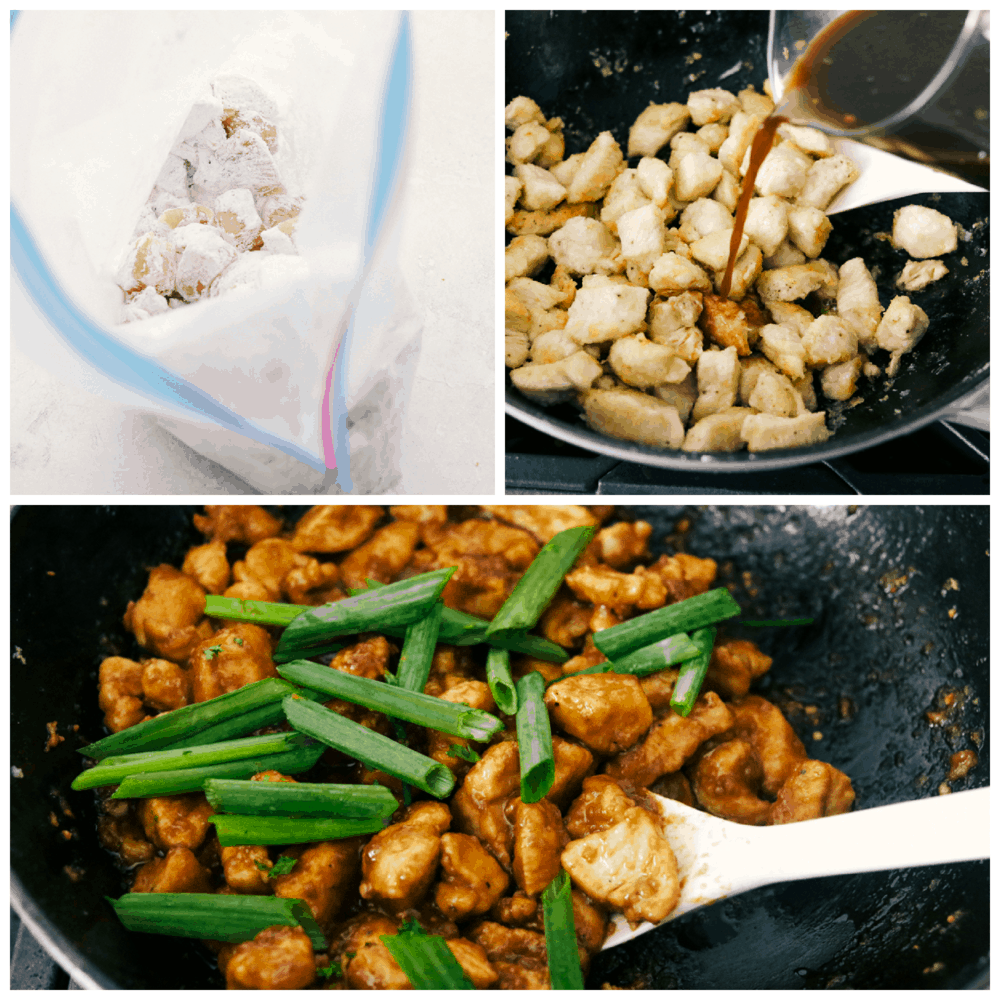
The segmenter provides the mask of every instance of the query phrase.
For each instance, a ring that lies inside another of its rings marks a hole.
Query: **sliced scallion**
[[[266,625],[284,627],[309,608],[307,606],[283,603],[248,600],[206,594],[205,614],[210,617],[232,620],[250,622],[260,625]]]
[[[441,619],[444,606],[441,602],[436,602],[425,617],[407,626],[404,641],[396,674],[398,686],[407,690],[422,693],[429,677],[439,632]]]
[[[710,591],[658,609],[598,632],[594,636],[595,646],[612,661],[618,661],[639,649],[680,633],[692,631],[738,615],[741,610],[726,588],[717,588]]]
[[[141,893],[131,892],[116,900],[107,898],[127,930],[236,943],[251,940],[261,931],[272,926],[300,926],[308,935],[315,950],[324,951],[328,944],[304,900],[269,896],[223,895],[210,893]]]
[[[472,983],[466,978],[461,966],[441,936],[426,934],[415,921],[405,921],[396,935],[381,935],[380,939],[407,977],[415,989],[435,990],[474,989]]]
[[[516,713],[518,704],[516,688],[511,675],[509,656],[509,651],[501,648],[492,648],[488,651],[486,666],[486,678],[498,708],[504,715],[512,715]]]
[[[713,627],[699,629],[692,633],[691,640],[699,649],[698,657],[684,661],[672,690],[670,704],[673,710],[685,717],[689,715],[699,695],[710,662],[717,630]]]
[[[215,809],[227,813],[263,816],[382,818],[390,816],[398,807],[397,801],[390,791],[382,785],[353,785],[213,779],[207,782],[204,789],[207,799]]]
[[[383,820],[378,817],[355,818],[333,817],[318,818],[311,817],[260,816],[217,814],[210,817],[208,821],[215,825],[220,846],[259,845],[283,845],[335,840],[379,832],[383,827]]]
[[[611,667],[614,672],[622,674],[628,673],[638,676],[644,676],[661,671],[675,664],[698,656],[700,651],[686,634],[680,633],[639,649],[613,662]]]
[[[584,986],[576,933],[570,881],[566,871],[561,871],[542,893],[545,938],[551,989],[582,990]]]
[[[287,720],[298,730],[361,761],[371,767],[385,772],[421,789],[438,798],[444,798],[453,790],[455,779],[449,769],[433,760],[353,722],[322,706],[291,695],[284,703]]]
[[[503,729],[503,722],[488,713],[462,704],[457,704],[417,691],[354,675],[307,661],[301,660],[279,665],[277,669],[282,676],[344,700],[409,722],[453,735],[484,742]]]
[[[524,630],[534,627],[576,560],[596,533],[596,527],[580,526],[559,532],[540,550],[487,628],[487,636],[512,630]]]
[[[388,627],[405,626],[424,617],[438,600],[445,585],[457,568],[450,567],[423,574],[316,608],[308,608],[290,622],[279,641],[278,652],[284,657],[295,650],[305,655],[312,655],[312,649],[339,635],[371,630],[381,631]]]
[[[533,803],[542,799],[551,789],[554,779],[554,760],[550,721],[544,701],[545,682],[543,676],[536,671],[531,671],[519,680],[516,687],[518,704],[516,716],[516,724],[520,761],[521,785],[521,800],[526,803]]]

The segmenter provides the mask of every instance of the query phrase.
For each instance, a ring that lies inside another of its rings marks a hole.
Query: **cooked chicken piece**
[[[643,325],[650,293],[647,289],[610,282],[606,284],[586,284],[579,289],[570,310],[565,333],[579,344],[597,343],[617,339],[638,332]]]
[[[555,725],[584,744],[590,749],[603,754],[616,754],[632,746],[642,737],[652,723],[652,711],[637,678],[632,675],[608,673],[569,677],[550,686],[545,693],[545,703]]]
[[[695,134],[708,144],[709,151],[713,153],[717,153],[728,136],[728,126],[719,122],[710,122],[699,128]]]
[[[150,571],[148,584],[138,602],[129,602],[124,618],[125,628],[134,633],[139,644],[160,657],[177,662],[186,660],[196,645],[212,633],[211,624],[204,617],[205,591],[193,578],[164,563]]]
[[[592,608],[574,599],[572,592],[562,585],[556,595],[545,609],[539,623],[543,635],[551,641],[567,647],[575,646],[588,631]]]
[[[661,775],[678,771],[704,741],[729,729],[733,722],[733,714],[714,692],[708,692],[699,697],[689,716],[683,717],[669,709],[656,717],[644,741],[631,749],[611,759],[605,767],[605,773],[614,778],[627,780],[637,787],[647,787]]]
[[[235,690],[253,682],[269,677],[277,677],[278,673],[271,658],[272,639],[265,629],[254,624],[239,622],[221,630],[195,647],[189,661],[194,698],[198,703]]]
[[[310,939],[301,927],[273,926],[260,932],[251,940],[237,945],[227,954],[225,965],[220,960],[220,970],[225,972],[227,989],[289,990],[304,989],[316,981],[316,965]]]
[[[628,262],[633,263],[642,270],[647,272],[663,251],[665,243],[664,214],[660,208],[651,203],[621,214],[617,220],[617,231],[621,244],[622,255]]]
[[[782,372],[795,382],[805,377],[806,350],[801,337],[792,327],[781,324],[767,324],[761,332],[760,348],[769,360]]]
[[[459,833],[444,833],[441,837],[441,860],[442,878],[435,895],[435,902],[443,914],[453,920],[461,920],[467,916],[486,914],[505,893],[510,883],[508,875],[475,837]]]
[[[694,150],[679,157],[675,167],[673,165],[676,197],[684,203],[707,196],[715,189],[722,177],[723,168],[719,161],[707,151]]]
[[[133,807],[139,800],[121,800],[107,799],[100,803],[102,813],[98,819],[97,830],[100,843],[102,847],[117,854],[123,862],[130,867],[154,858],[156,851],[154,845],[145,839],[143,827],[135,813]]]
[[[910,352],[922,338],[929,325],[929,320],[926,313],[906,296],[897,296],[892,300],[876,330],[876,338],[879,348],[890,351],[892,355],[886,374],[891,377],[897,373],[903,355]]]
[[[798,765],[806,759],[805,748],[777,706],[757,695],[750,695],[732,706],[733,721],[729,738],[742,739],[752,746],[760,758],[763,769],[762,789],[766,795],[773,798]]]
[[[752,411],[746,408],[730,407],[720,412],[704,416],[688,429],[681,449],[690,452],[722,451],[729,452],[740,450],[744,445],[741,435],[743,422]]]
[[[565,296],[560,290],[529,278],[515,278],[507,285],[505,303],[509,300],[519,301],[528,315],[528,324],[525,328],[530,343],[540,335],[551,330],[565,327],[568,317],[567,310],[560,308]],[[505,305],[505,312],[510,312]]]
[[[102,660],[99,672],[99,706],[105,713],[104,722],[112,732],[118,732],[137,724],[148,717],[143,702],[143,664],[116,655]]]
[[[379,506],[353,505],[317,505],[303,515],[296,525],[291,544],[301,552],[335,553],[350,550],[366,541],[371,535],[377,522],[384,514],[383,508]]]
[[[740,357],[747,357],[751,354],[750,339],[754,334],[743,305],[710,293],[704,295],[704,307],[697,324],[708,337],[723,348],[733,346]]]
[[[753,414],[744,421],[742,435],[747,442],[749,451],[754,452],[784,448],[801,447],[826,441],[831,436],[825,425],[825,411],[814,413],[806,413],[793,418],[779,417],[766,414]]]
[[[640,520],[633,522],[621,521],[598,532],[591,545],[600,562],[619,570],[649,557],[647,543],[653,529],[649,523]]]
[[[397,521],[377,530],[369,540],[349,554],[340,565],[341,575],[346,585],[351,588],[363,587],[368,577],[383,583],[392,582],[410,560],[420,535],[419,526],[411,522]]]
[[[767,673],[774,661],[749,640],[730,639],[718,643],[714,648],[703,686],[703,690],[712,690],[731,701],[738,701],[746,696],[753,681]]]
[[[448,519],[448,510],[447,505],[439,504],[431,505],[400,505],[390,507],[390,514],[396,520],[411,521],[424,525],[444,525]]]
[[[248,551],[244,560],[233,564],[233,577],[235,581],[253,580],[263,584],[269,593],[272,601],[279,601],[284,593],[283,582],[290,571],[317,562],[310,557],[303,555],[287,540],[279,538],[270,538],[254,544]]]
[[[571,204],[560,204],[556,209],[546,212],[515,209],[506,224],[506,230],[514,236],[531,235],[547,236],[562,228],[573,218],[596,218],[598,211],[597,205],[592,203]]]
[[[654,713],[669,706],[674,686],[679,674],[679,669],[666,669],[640,678],[640,684]]]
[[[538,273],[549,259],[549,246],[545,238],[539,235],[523,235],[513,239],[505,248],[505,281],[510,281],[519,277],[532,277]]]
[[[183,707],[191,703],[193,695],[190,673],[175,663],[160,658],[142,661],[142,687],[144,703],[161,712]]]
[[[349,989],[390,990],[413,989],[412,985],[381,940],[382,935],[395,935],[398,929],[394,921],[384,915],[374,913],[361,915],[353,921],[342,952],[341,963],[344,974],[344,983]]]
[[[575,391],[588,389],[603,373],[601,365],[586,352],[577,350],[569,356],[558,361],[546,364],[530,363],[511,371],[511,380],[518,390],[532,399],[541,403],[550,404],[571,399]]]
[[[391,653],[391,646],[384,636],[373,636],[372,638],[360,641],[339,651],[331,661],[330,667],[353,675],[370,679],[378,679],[384,676],[386,667]]]
[[[520,180],[509,175],[505,177],[505,225],[509,224],[512,220],[516,203],[523,186]]]
[[[734,212],[737,208],[741,189],[735,175],[728,170],[724,168],[719,183],[712,194],[712,199],[722,205],[730,212]]]
[[[273,516],[259,506],[253,505],[233,504],[235,505],[205,505],[205,515],[195,514],[193,520],[195,528],[214,541],[228,542],[232,541],[250,545],[278,534],[282,527],[282,520]]]
[[[858,169],[846,156],[839,154],[815,161],[809,169],[804,184],[798,194],[796,201],[798,205],[817,208],[825,211],[841,189],[853,182],[860,176]]]
[[[783,143],[772,148],[760,166],[755,183],[755,189],[760,196],[776,195],[783,198],[794,199],[802,190],[806,183],[808,174],[813,165],[812,159],[791,143]],[[745,176],[749,163],[749,147],[741,164],[741,171]]]
[[[576,886],[593,899],[621,911],[630,922],[648,921],[658,924],[676,907],[680,892],[676,859],[656,820],[645,810],[635,807],[627,811],[623,820],[608,829],[571,842],[562,855],[562,863]]]
[[[622,338],[614,342],[608,356],[608,363],[621,381],[637,388],[644,389],[665,383],[674,383],[682,381],[692,369],[669,348],[652,342],[639,334]]]
[[[837,311],[840,319],[856,334],[860,345],[867,353],[872,353],[877,345],[876,331],[883,312],[875,282],[861,257],[850,259],[840,266],[837,294]]]
[[[805,350],[807,363],[813,366],[819,367],[847,361],[857,355],[858,349],[857,337],[853,330],[839,317],[831,315],[822,315],[812,322],[801,339]]]
[[[822,132],[815,128],[790,124],[786,122],[778,127],[778,135],[792,142],[800,149],[811,156],[818,158],[823,158],[833,155],[834,150],[829,138]]]
[[[533,164],[519,164],[515,166],[515,175],[524,185],[519,199],[524,208],[533,211],[537,210],[546,211],[552,209],[566,197],[566,189],[546,168]]]
[[[568,203],[593,202],[603,197],[617,174],[624,166],[624,160],[620,147],[609,130],[599,134],[585,153],[568,188],[567,199]]]
[[[669,604],[706,592],[715,580],[717,569],[717,563],[711,559],[702,559],[686,553],[678,553],[673,556],[662,555],[648,570],[659,575],[667,589]]]
[[[844,773],[824,762],[808,760],[799,765],[783,784],[769,813],[768,825],[777,825],[844,813],[851,809],[855,797],[851,781]]]
[[[751,243],[739,257],[733,268],[729,298],[738,301],[745,298],[761,274],[763,259],[763,255],[759,248]],[[725,270],[721,269],[715,272],[713,280],[713,287],[720,293]]]
[[[642,111],[630,128],[628,143],[628,157],[654,157],[674,136],[684,129],[690,120],[690,110],[686,104],[669,103],[661,105],[651,104]]]
[[[692,243],[690,247],[692,258],[705,267],[714,271],[724,270],[727,265],[731,247],[732,231],[719,231],[702,238]],[[747,250],[749,244],[749,237],[742,233],[738,256]]]
[[[643,194],[651,200],[664,213],[663,217],[666,222],[668,213],[672,218],[674,211],[669,205],[669,193],[673,184],[673,174],[667,164],[654,156],[642,156],[636,169],[636,175]]]
[[[783,417],[795,417],[806,411],[805,404],[791,380],[785,375],[768,366],[758,370],[753,381],[754,385],[748,400],[750,408],[757,412]]]
[[[695,372],[691,372],[682,382],[657,386],[653,391],[658,398],[675,409],[682,424],[688,419],[698,395]],[[701,332],[693,328],[689,333],[697,336],[697,341],[701,341]],[[693,360],[696,361],[700,353],[700,347]]]
[[[472,767],[452,799],[451,806],[457,828],[461,831],[478,837],[504,868],[510,870],[513,845],[513,831],[504,813],[508,798],[518,794],[520,789],[520,764],[517,744],[513,741],[504,741],[490,747]]]
[[[606,936],[608,920],[606,912],[585,894],[574,888],[571,892],[578,946],[589,954],[595,954],[601,950]],[[587,967],[583,965],[585,973]]]
[[[825,367],[821,373],[821,390],[825,398],[842,401],[850,399],[857,390],[857,381],[863,369],[866,359],[863,353],[847,361]]]
[[[695,799],[689,781],[682,772],[676,772],[671,774],[663,776],[650,786],[650,791],[662,796],[695,808]]]
[[[342,599],[348,595],[338,586],[340,576],[338,567],[333,563],[322,563],[310,558],[306,564],[292,568],[286,575],[281,586],[290,603],[316,606]]]
[[[721,88],[711,88],[689,93],[687,104],[693,124],[700,126],[713,122],[727,123],[740,108],[740,104],[736,96],[730,92]]]
[[[731,212],[718,202],[712,199],[700,198],[686,206],[681,214],[678,235],[685,242],[690,244],[716,233],[725,231],[731,233],[734,227],[734,221]],[[691,325],[691,321],[682,325]]]
[[[219,539],[188,550],[182,568],[182,572],[195,579],[208,594],[222,594],[230,583],[231,571],[226,555],[226,544]]]
[[[296,779],[291,776],[287,776],[276,770],[271,769],[256,773],[251,777],[250,781],[262,781],[292,783],[297,783]]]
[[[901,290],[907,292],[921,291],[933,282],[938,280],[948,274],[949,270],[940,260],[924,260],[920,261],[908,261],[896,280],[896,286]]]
[[[423,897],[435,877],[441,852],[441,838],[434,826],[423,823],[403,821],[387,827],[373,836],[364,849],[362,856],[363,878],[359,889],[361,897],[395,913],[415,907]]]
[[[730,122],[728,135],[718,151],[718,157],[725,170],[734,177],[738,174],[746,152],[766,115],[750,112],[745,108],[734,113]]]
[[[271,884],[268,875],[273,865],[269,858],[268,847],[260,845],[220,846],[220,857],[226,882],[236,893],[260,895],[271,893]]]
[[[617,224],[619,218],[632,211],[652,204],[650,196],[644,191],[637,169],[624,169],[616,177],[601,204],[600,220],[610,233],[617,235],[618,231]],[[670,172],[670,168],[662,161],[658,161],[666,171]],[[664,220],[667,214],[660,205]]]
[[[443,732],[427,729],[428,744],[426,752],[428,756],[447,767],[458,777],[467,772],[469,766],[467,762],[451,754],[451,748],[456,745],[467,748],[472,745],[470,740]],[[457,704],[465,704],[470,707],[489,712],[495,711],[495,701],[487,683],[476,680],[462,680],[438,695],[442,700]]]
[[[488,960],[499,975],[499,989],[550,989],[544,933],[520,928],[512,928],[490,921],[484,921],[474,926],[467,935],[485,950]]]
[[[550,133],[543,123],[531,121],[518,127],[506,141],[507,154],[506,158],[509,163],[516,164],[533,161],[542,153],[550,138]]]
[[[579,566],[568,573],[565,579],[566,584],[579,599],[587,600],[596,605],[607,605],[623,611],[629,609],[651,610],[662,606],[666,601],[666,589],[657,575],[645,570],[638,570],[630,574],[622,573],[605,566]]]
[[[178,846],[169,849],[165,857],[153,859],[139,869],[131,892],[197,892],[206,893],[211,892],[210,872],[199,864],[198,860],[188,847]]]
[[[297,863],[290,873],[278,876],[273,880],[274,894],[279,897],[304,900],[310,907],[315,918],[322,928],[328,928],[340,909],[356,893],[360,866],[360,837],[287,848],[282,853],[297,858]]]
[[[649,306],[649,327],[648,336],[657,343],[666,343],[665,338],[679,330],[686,330],[695,326],[703,309],[703,298],[699,292],[683,292],[665,300],[657,299]]]
[[[832,224],[823,211],[817,208],[802,206],[793,206],[788,209],[788,239],[804,253],[807,258],[815,258],[820,255],[832,231]]]
[[[587,749],[554,735],[553,740],[553,749],[555,772],[552,786],[545,797],[561,809],[565,808],[579,792],[584,779],[596,769],[593,756]]]
[[[488,960],[485,950],[479,945],[464,938],[452,938],[445,941],[446,945],[459,963],[465,975],[477,990],[489,989],[499,978],[497,971]]]
[[[623,791],[619,783],[606,775],[595,775],[584,779],[582,793],[575,799],[566,815],[565,826],[571,837],[575,839],[583,838],[591,834],[605,831],[625,819],[627,811],[636,805],[635,801]]]
[[[649,285],[652,290],[663,296],[673,296],[686,291],[696,291],[709,292],[713,289],[709,277],[700,266],[677,253],[672,251],[663,254],[654,264],[649,273]]]
[[[806,256],[786,238],[775,251],[774,253],[764,258],[763,265],[764,270],[775,270],[790,266],[806,263]]]
[[[894,214],[892,239],[894,247],[905,250],[912,258],[931,258],[955,251],[957,247],[957,227],[948,216],[931,208],[915,205],[909,205],[897,210]]]
[[[142,799],[138,808],[138,814],[148,840],[161,850],[167,850],[174,847],[184,847],[194,851],[202,845],[210,829],[209,819],[215,812],[201,792],[189,794]]]
[[[735,403],[740,380],[741,368],[736,347],[728,347],[721,351],[705,351],[700,357],[697,364],[697,375],[699,395],[692,412],[692,420],[696,422],[713,413],[719,413],[732,407]]]
[[[757,289],[762,299],[768,304],[771,300],[790,301],[801,299],[810,293],[832,285],[835,292],[835,283],[831,283],[831,276],[826,266],[819,261],[814,261],[809,263],[791,266],[763,272],[757,282]]]
[[[506,129],[513,131],[519,127],[532,121],[545,124],[545,117],[537,103],[530,98],[523,96],[517,96],[506,107],[504,112]]]
[[[778,300],[770,300],[767,304],[767,311],[771,314],[774,324],[785,326],[801,337],[816,318],[806,308],[791,302],[785,302]]]
[[[738,738],[718,745],[701,756],[689,771],[693,791],[700,807],[719,817],[750,825],[764,825],[770,813],[772,803],[760,797],[763,778],[763,767],[759,755],[750,744]]]
[[[627,440],[631,440],[654,447],[673,449],[679,448],[683,442],[684,430],[676,408],[660,399],[630,389],[589,389],[579,394],[578,399],[584,409],[589,426],[600,433]]]
[[[559,808],[551,802],[544,799],[536,803],[525,803],[517,798],[512,804],[514,827],[514,842],[513,873],[518,886],[528,895],[538,896],[560,871],[560,853],[570,839],[565,830]]]

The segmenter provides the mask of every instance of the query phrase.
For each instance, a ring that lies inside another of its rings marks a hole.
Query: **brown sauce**
[[[794,63],[782,102],[762,124],[755,136],[751,147],[749,167],[743,181],[743,187],[737,207],[726,270],[720,289],[720,297],[727,298],[731,290],[733,270],[736,262],[750,201],[753,196],[756,176],[762,163],[772,148],[774,137],[779,126],[791,120],[788,116],[793,108],[803,106],[806,102],[814,108],[823,107],[824,116],[832,117],[835,113],[842,127],[850,127],[856,120],[854,114],[833,112],[823,104],[817,85],[819,69],[834,45],[855,26],[876,12],[870,11],[850,11],[833,21],[817,34],[800,58]]]

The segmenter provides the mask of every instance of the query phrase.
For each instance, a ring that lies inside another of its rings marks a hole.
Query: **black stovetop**
[[[785,470],[748,473],[688,473],[630,463],[577,448],[542,433],[509,416],[506,420],[506,494],[566,494],[579,495],[722,494],[757,495],[761,494],[898,495],[983,495],[989,493],[989,434],[942,421],[882,445],[840,458]]]

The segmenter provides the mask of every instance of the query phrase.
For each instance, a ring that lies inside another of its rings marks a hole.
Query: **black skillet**
[[[838,264],[859,254],[882,275],[878,282],[883,306],[895,295],[891,281],[909,258],[875,234],[891,231],[893,210],[905,204],[926,204],[948,214],[970,234],[957,253],[948,256],[949,275],[924,291],[909,295],[930,317],[930,331],[903,365],[890,388],[882,378],[863,386],[864,401],[827,420],[837,431],[824,445],[770,452],[699,455],[658,449],[597,434],[584,424],[575,405],[542,407],[521,396],[506,377],[506,405],[509,415],[569,443],[627,461],[695,472],[735,472],[782,468],[835,458],[889,441],[936,420],[987,379],[989,358],[989,226],[987,193],[917,195],[833,215],[834,231],[822,256]],[[564,118],[567,155],[585,150],[598,132],[610,129],[624,150],[630,124],[649,102],[683,101],[690,90],[720,86],[735,92],[751,84],[760,90],[766,74],[767,11],[521,11],[506,12],[505,100],[523,94],[536,100],[547,115]],[[874,359],[883,366],[889,356],[880,352]]]
[[[776,659],[760,690],[785,708],[812,755],[835,764],[852,776],[859,809],[937,794],[955,750],[977,749],[980,764],[953,789],[988,785],[988,521],[987,507],[683,507],[619,508],[620,514],[653,522],[652,548],[713,556],[748,617],[813,617],[813,625],[747,631]],[[81,758],[73,750],[103,733],[96,695],[97,668],[103,656],[139,652],[121,624],[122,609],[145,587],[146,567],[163,561],[179,565],[188,546],[202,539],[191,527],[192,507],[24,507],[12,517],[12,699],[11,800],[12,900],[41,939],[79,981],[106,988],[205,989],[221,985],[197,943],[124,932],[102,897],[123,892],[125,881],[96,841],[93,795],[69,790]],[[596,958],[587,984],[667,988],[946,988],[982,986],[986,979],[989,935],[988,862],[805,881],[755,891],[683,918]],[[954,691],[960,704],[944,725],[930,726],[925,715]],[[45,753],[46,723],[53,720],[67,740]]]

